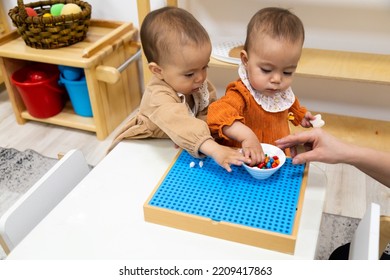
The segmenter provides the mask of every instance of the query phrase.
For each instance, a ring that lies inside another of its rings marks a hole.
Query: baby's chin
[[[263,95],[268,97],[272,97],[277,93],[281,91],[279,90],[269,90],[265,89],[267,90],[260,91]]]
[[[261,90],[259,90],[257,91],[264,95],[270,97],[276,96],[274,95],[276,94],[284,91],[288,89],[286,89],[282,88],[284,89],[279,88],[277,89],[265,88]]]

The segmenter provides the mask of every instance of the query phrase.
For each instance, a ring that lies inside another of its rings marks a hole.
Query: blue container
[[[84,70],[81,68],[72,67],[68,66],[58,65],[58,68],[61,74],[63,75],[64,79],[70,80],[73,81],[79,80],[82,78],[84,74]]]
[[[60,81],[65,87],[67,91],[71,101],[74,110],[76,114],[86,117],[92,117],[93,115],[89,95],[86,80],[84,75],[80,80],[71,80],[65,79],[61,73],[60,77]]]

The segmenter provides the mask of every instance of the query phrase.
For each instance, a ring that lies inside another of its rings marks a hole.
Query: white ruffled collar
[[[238,71],[239,76],[244,84],[256,101],[265,111],[270,112],[279,112],[284,111],[288,109],[292,106],[295,101],[295,96],[290,86],[287,90],[281,92],[277,92],[274,96],[267,96],[256,90],[252,87],[247,76],[246,70],[242,62],[239,66]]]
[[[192,95],[194,100],[194,104],[193,108],[190,108],[187,103],[187,105],[189,112],[192,116],[196,116],[199,112],[203,110],[209,106],[209,92],[207,84],[207,80],[205,80],[197,92],[194,92]],[[183,103],[186,103],[186,97],[185,95],[181,93],[177,93]]]

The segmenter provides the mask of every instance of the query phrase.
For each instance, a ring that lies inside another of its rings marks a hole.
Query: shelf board
[[[390,84],[390,55],[341,51],[314,49],[304,49],[297,70],[297,74],[304,76],[320,77],[344,80],[349,80],[385,84]]]
[[[302,54],[296,73],[297,76],[311,77],[353,81],[383,84],[390,85],[390,55],[341,51],[327,50],[304,48]],[[236,69],[238,64],[229,63],[218,60],[212,57],[209,64],[209,66],[231,69]]]
[[[118,37],[125,41],[124,37],[131,39],[136,33],[132,23],[97,20],[91,20],[86,39],[70,46],[64,48],[52,49],[38,49],[27,46],[16,30],[15,30],[0,38],[0,56],[6,58],[50,63],[51,64],[73,66],[71,67],[89,68],[95,66],[101,60],[103,56],[107,56],[107,54],[115,51],[112,45]],[[84,54],[88,51],[87,55]]]
[[[31,120],[45,123],[57,125],[74,128],[94,132],[96,132],[96,127],[94,119],[91,117],[85,117],[75,114],[74,110],[71,107],[70,103],[68,102],[63,110],[58,114],[52,117],[46,118],[37,118],[30,115],[27,110],[21,112],[21,117],[27,120]]]
[[[225,62],[219,60],[212,57],[210,59],[209,66],[231,69],[237,69],[238,65],[236,64]]]

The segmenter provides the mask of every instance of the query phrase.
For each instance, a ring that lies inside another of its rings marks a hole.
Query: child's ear
[[[248,60],[248,55],[246,51],[245,50],[241,50],[240,55],[241,61],[242,63],[246,68]]]
[[[162,80],[163,79],[162,72],[163,71],[161,67],[156,63],[154,62],[152,62],[148,64],[149,69],[152,73],[154,75],[158,78]]]

